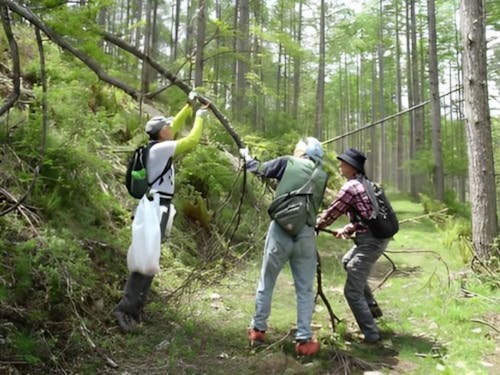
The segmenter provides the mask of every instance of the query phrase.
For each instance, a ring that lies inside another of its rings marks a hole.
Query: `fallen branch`
[[[3,188],[0,188],[0,194],[7,198],[8,203],[9,202],[14,204],[7,209],[8,210],[3,211],[0,215],[1,216],[15,209],[23,216],[33,230],[38,234],[38,232],[35,225],[39,223],[40,219],[31,211],[13,196],[10,192]],[[35,221],[35,224],[33,222],[31,221]]]
[[[385,251],[389,253],[404,254],[425,253],[427,253],[434,254],[436,258],[444,264],[447,271],[448,284],[448,288],[450,288],[451,284],[450,270],[447,264],[443,259],[440,254],[434,251],[428,250],[423,250],[405,251],[401,251],[387,250]]]
[[[395,264],[389,256],[384,251],[382,255],[390,262],[392,267],[391,271],[386,274],[382,280],[377,286],[372,289],[372,291],[375,291],[377,289],[381,288],[381,287],[397,269]]]
[[[317,260],[317,267],[316,271],[317,277],[317,293],[316,300],[318,295],[320,296],[328,311],[330,319],[332,326],[332,330],[335,334],[336,321],[339,322],[341,321],[335,314],[332,309],[330,304],[323,291],[322,284],[322,280],[321,259],[318,250],[316,250]]]
[[[89,330],[86,326],[84,321],[80,315],[77,308],[73,298],[72,286],[72,282],[71,277],[65,266],[61,266],[62,270],[65,277],[66,285],[67,296],[71,304],[72,309],[75,316],[78,320],[80,324],[79,325],[80,331],[87,341],[92,350],[93,350],[100,356],[105,360],[105,364],[113,368],[117,368],[119,367],[117,363],[107,355],[94,343],[89,334]]]
[[[486,321],[485,321],[478,319],[472,319],[469,321],[473,322],[486,325],[494,330],[498,333],[500,333],[500,330],[497,328],[492,324]]]
[[[440,354],[435,354],[419,353],[415,353],[415,356],[423,358],[439,358],[443,356]]]
[[[269,345],[265,348],[266,351],[271,349],[283,342],[289,337],[291,336],[294,331],[294,329],[290,329],[284,336],[277,341],[276,341]]]
[[[401,224],[409,222],[413,222],[423,218],[425,218],[440,214],[444,214],[448,209],[449,208],[445,208],[438,211],[432,212],[422,215],[411,218],[400,220],[398,221],[400,225]]]

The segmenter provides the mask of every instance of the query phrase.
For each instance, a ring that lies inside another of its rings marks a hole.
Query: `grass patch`
[[[318,356],[308,359],[296,358],[291,330],[295,327],[296,317],[295,293],[290,269],[287,265],[280,274],[275,288],[267,336],[269,345],[256,350],[249,347],[247,340],[247,329],[254,311],[255,293],[260,270],[263,240],[254,255],[239,269],[235,269],[222,279],[209,285],[195,283],[187,293],[171,298],[170,293],[180,284],[187,273],[169,250],[165,252],[163,271],[155,280],[150,302],[146,307],[147,319],[136,334],[121,334],[112,319],[101,346],[119,364],[121,373],[248,374],[267,373],[302,374],[320,374],[343,373],[343,365],[348,365],[354,374],[370,370],[386,373],[425,374],[493,374],[500,370],[497,357],[499,312],[498,308],[499,292],[470,272],[459,253],[442,245],[440,232],[431,220],[424,218],[414,222],[405,223],[388,248],[388,254],[396,266],[396,272],[374,293],[385,315],[377,321],[385,340],[397,355],[359,347],[351,343],[351,336],[357,337],[358,329],[343,295],[345,275],[339,260],[353,243],[336,239],[325,233],[317,237],[322,263],[323,289],[334,311],[342,320],[333,334],[327,310],[319,298],[313,318],[316,334],[323,345]],[[422,215],[422,206],[399,198],[392,203],[402,220]],[[376,287],[391,270],[391,263],[382,256],[373,271],[370,283]],[[78,364],[78,373],[90,373],[99,368],[97,360]]]

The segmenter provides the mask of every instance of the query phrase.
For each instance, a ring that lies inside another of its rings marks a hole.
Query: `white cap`
[[[156,134],[165,126],[170,126],[172,123],[174,119],[173,117],[157,116],[155,116],[148,121],[145,126],[145,132],[151,136]]]

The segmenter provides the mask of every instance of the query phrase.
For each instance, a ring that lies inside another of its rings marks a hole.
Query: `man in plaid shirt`
[[[382,316],[382,312],[378,306],[367,283],[368,278],[371,268],[382,254],[387,246],[389,239],[375,238],[363,221],[368,219],[374,210],[372,204],[361,181],[365,176],[364,165],[366,158],[364,154],[353,148],[349,148],[337,157],[340,161],[340,172],[347,180],[340,190],[337,196],[327,209],[318,217],[316,230],[320,230],[330,225],[343,214],[347,214],[350,222],[342,228],[334,230],[335,237],[343,239],[349,239],[355,234],[353,247],[344,255],[342,262],[347,272],[347,277],[344,289],[344,293],[353,314],[364,336],[364,343],[378,343],[381,339],[379,330],[374,319]]]

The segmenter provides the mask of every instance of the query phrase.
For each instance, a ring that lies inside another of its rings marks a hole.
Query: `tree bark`
[[[301,73],[301,61],[300,54],[297,53],[293,59],[293,95],[292,112],[292,116],[294,120],[298,120],[299,110],[300,85]],[[299,8],[296,21],[297,28],[295,34],[295,40],[300,48],[302,44],[302,17],[303,1],[299,1]]]
[[[234,113],[236,118],[241,120],[245,116],[246,108],[246,100],[245,96],[247,87],[246,82],[246,75],[248,72],[249,38],[249,0],[239,0],[237,24],[238,26],[238,33],[236,41],[236,57],[237,55],[235,70],[236,68],[235,75],[236,80],[235,87],[235,103]]]
[[[315,117],[314,136],[319,139],[322,139],[323,132],[323,128],[324,100],[325,72],[325,11],[326,13],[325,5],[325,1],[321,0],[320,11],[320,24],[319,47],[319,59],[317,79],[316,88],[316,108]]]
[[[383,27],[384,23],[383,0],[379,0],[379,30],[377,50],[378,60],[379,100],[378,104],[379,110],[379,118],[383,119],[385,116],[385,105],[384,98],[385,94],[384,89],[384,55],[385,49],[383,40],[384,36],[384,32]],[[382,121],[380,128],[380,135],[378,153],[377,174],[373,176],[380,182],[384,182],[387,175],[386,169],[384,166],[387,160],[388,153],[387,153],[385,141],[385,125]]]
[[[411,66],[412,88],[412,97],[413,101],[412,106],[417,105],[422,102],[420,78],[419,73],[418,45],[417,42],[417,21],[415,5],[416,0],[410,0],[410,22],[411,30],[410,34],[411,48]],[[413,114],[413,136],[412,140],[414,153],[413,157],[418,156],[420,151],[424,150],[424,122],[423,109],[419,108]],[[424,181],[422,173],[417,168],[412,168],[412,177],[413,175],[411,191],[414,198],[418,198],[418,194],[421,192],[424,185]]]
[[[469,165],[469,183],[472,218],[472,238],[476,255],[481,259],[486,259],[490,257],[494,240],[498,233],[498,220],[496,214],[496,189],[494,171],[493,151],[488,98],[486,46],[483,1],[479,0],[461,0],[460,7],[460,17],[463,52],[462,56],[464,80],[464,112],[466,123]]]
[[[205,0],[199,0],[198,7],[198,13],[196,37],[195,71],[194,82],[195,87],[203,86],[204,51],[205,36],[206,24],[206,13]]]
[[[434,158],[434,167],[433,180],[436,199],[443,202],[444,196],[444,173],[441,143],[441,124],[439,84],[439,74],[438,67],[436,23],[435,4],[435,0],[427,0],[428,23],[429,33],[429,72],[431,100],[432,147]]]
[[[395,50],[396,58],[396,93],[397,111],[402,112],[402,84],[401,61],[401,50],[399,32],[400,32],[399,9],[399,0],[395,0],[395,38],[396,52]],[[396,186],[399,191],[403,191],[404,187],[404,172],[403,168],[404,152],[406,148],[404,142],[404,130],[403,128],[404,122],[401,116],[397,116],[397,133],[396,168]]]

